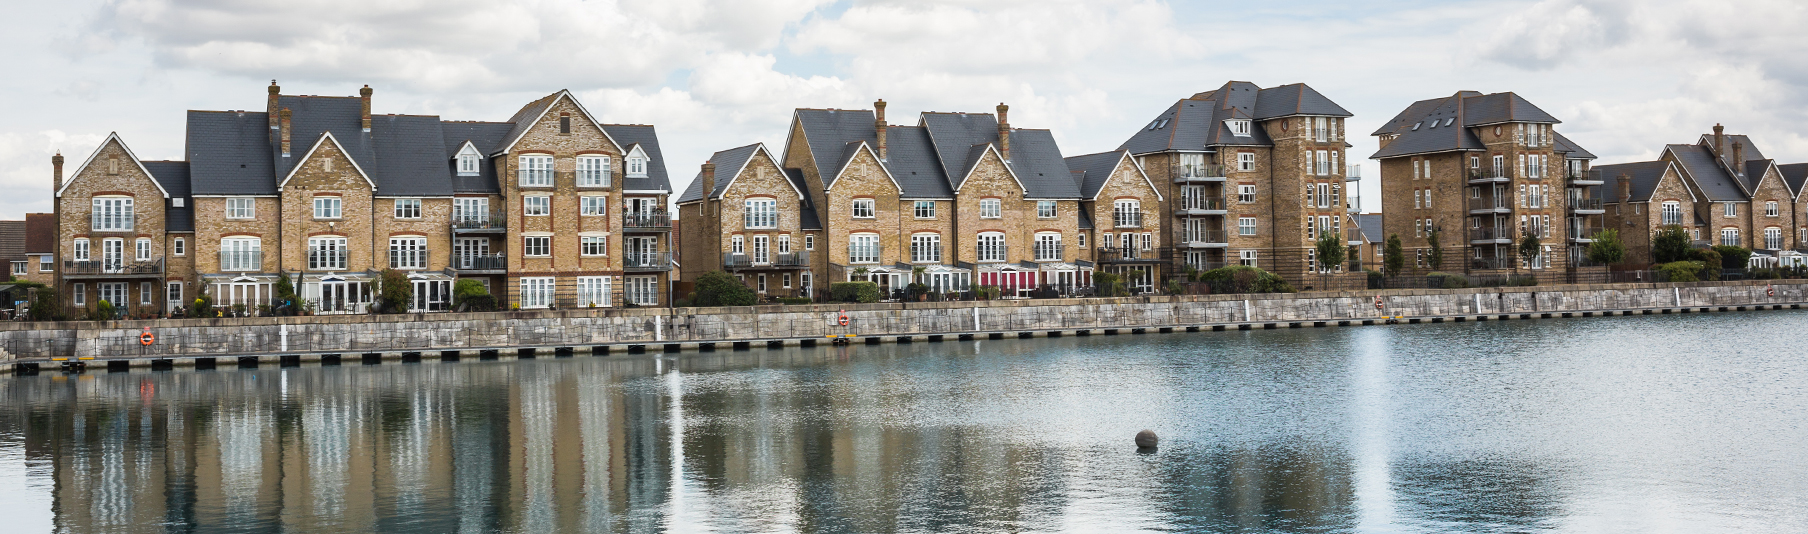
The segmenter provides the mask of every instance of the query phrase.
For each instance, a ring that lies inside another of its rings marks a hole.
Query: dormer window
[[[647,177],[647,156],[640,146],[635,146],[625,158],[627,177],[638,178],[643,178]]]
[[[1226,125],[1235,136],[1244,137],[1250,136],[1250,121],[1246,119],[1231,119],[1226,121]]]
[[[457,155],[457,174],[460,176],[474,176],[479,175],[479,166],[482,158],[480,153],[468,142]]]

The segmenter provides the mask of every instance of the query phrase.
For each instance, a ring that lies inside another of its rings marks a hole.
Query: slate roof
[[[682,192],[674,202],[680,204],[696,201],[702,199],[702,188],[703,182],[701,168],[690,182],[686,189]]]
[[[1359,228],[1367,243],[1381,243],[1385,241],[1385,235],[1382,214],[1359,214],[1354,216]]]
[[[23,220],[0,221],[0,260],[9,261],[26,261],[26,244],[27,222]]]
[[[1595,159],[1598,157],[1593,154],[1567,138],[1567,137],[1553,130],[1553,133],[1555,141],[1554,148],[1556,152],[1566,154],[1566,159]]]
[[[871,110],[797,109],[796,119],[804,132],[804,137],[825,187],[831,187],[839,168],[836,161],[832,159],[843,155],[845,147],[849,142],[866,141],[876,146],[877,138],[874,128],[875,116]]]
[[[1461,123],[1471,127],[1510,122],[1523,122],[1557,124],[1562,122],[1513,92],[1482,95],[1475,97],[1462,99],[1466,122]]]
[[[289,176],[295,164],[305,157],[326,132],[330,132],[352,161],[379,184],[379,193],[388,194],[380,189],[382,182],[377,178],[373,134],[363,132],[361,123],[362,103],[358,97],[281,96],[278,107],[291,109],[291,157],[282,157],[280,153],[280,139],[272,140],[277,183]]]
[[[1054,138],[1051,131],[1039,129],[1014,129],[1011,133],[1012,168],[1025,187],[1025,198],[1077,199],[1081,197],[1079,185],[1075,182]]]
[[[515,126],[511,123],[495,122],[441,121],[440,126],[443,136],[445,166],[452,175],[452,188],[455,193],[499,194],[500,190],[493,164],[488,164],[489,155],[501,150],[503,140]],[[485,159],[485,164],[480,164],[477,176],[457,176],[456,171],[456,156],[466,142],[470,142]]]
[[[991,114],[926,112],[920,115],[917,126],[887,126],[887,154],[882,164],[899,186],[902,199],[948,199],[988,148],[998,146],[997,120]],[[873,126],[875,114],[868,110],[797,109],[796,119],[804,132],[804,139],[824,186],[832,188],[836,175],[861,149],[862,144],[876,153],[877,136]],[[1012,129],[1012,160],[1007,164],[1024,184],[1026,198],[1078,198],[1078,186],[1070,176],[1057,144],[1048,130]]]
[[[1802,191],[1804,183],[1808,181],[1808,163],[1797,163],[1795,164],[1788,164],[1778,165],[1778,169],[1788,187],[1792,193],[1799,196]]]
[[[1224,122],[1235,117],[1260,121],[1296,115],[1314,115],[1348,117],[1352,114],[1307,85],[1299,83],[1265,89],[1248,82],[1232,81],[1212,91],[1203,92],[1178,101],[1141,128],[1118,148],[1134,154],[1143,154],[1170,150],[1187,151],[1208,151],[1217,146],[1269,146],[1273,143],[1262,128],[1252,126],[1249,136],[1237,137]]]
[[[166,202],[165,211],[166,232],[194,232],[193,219],[193,201],[191,197],[191,188],[190,163],[186,161],[141,161],[142,165],[150,172],[153,178],[163,187],[170,197]],[[181,199],[183,207],[174,206],[176,199]]]
[[[648,125],[627,125],[605,124],[601,127],[612,139],[621,144],[624,155],[632,152],[633,148],[638,145],[647,156],[647,176],[643,178],[625,178],[623,186],[623,190],[657,190],[671,193],[672,189],[654,126]]]
[[[522,137],[533,126],[533,122],[544,113],[558,98],[565,91],[561,90],[535,100],[525,105],[510,118],[506,122],[511,124],[511,128],[496,148],[498,152],[511,145]]]
[[[1666,146],[1666,150],[1674,155],[1679,166],[1684,170],[1708,201],[1721,202],[1747,200],[1748,195],[1740,184],[1718,163],[1707,147],[1699,145],[1672,144]]]
[[[1604,181],[1603,194],[1607,195],[1606,202],[1618,202],[1618,178],[1622,173],[1630,177],[1631,201],[1646,202],[1650,200],[1665,171],[1670,166],[1669,162],[1660,160],[1607,165],[1597,165],[1592,168]]]
[[[1077,229],[1084,230],[1094,229],[1094,222],[1087,210],[1079,210],[1079,217]]]
[[[455,191],[450,164],[446,157],[445,137],[441,119],[435,116],[401,115],[372,116],[373,164],[364,168],[378,185],[378,194],[382,196],[451,196]]]
[[[994,115],[982,113],[955,113],[925,112],[920,115],[919,125],[926,129],[949,182],[954,189],[958,188],[983,151],[975,148],[998,143],[998,124]]]
[[[800,206],[800,230],[822,230],[823,228],[816,210],[813,205],[812,196],[805,194],[802,199]],[[805,178],[801,170],[797,169],[785,169],[785,174],[787,178],[798,191],[806,191]]]
[[[270,140],[273,131],[268,128],[267,114],[263,112],[189,111],[187,115],[185,155],[190,164],[191,194],[197,195],[277,195]]]
[[[1747,190],[1755,195],[1760,182],[1766,174],[1769,168],[1774,164],[1773,160],[1763,159],[1765,160],[1750,160],[1745,162],[1743,179]]]
[[[1473,91],[1459,91],[1451,96],[1414,102],[1371,135],[1398,135],[1370,157],[1375,159],[1451,151],[1483,150],[1484,146],[1470,128],[1509,122],[1522,122],[1556,124],[1561,122],[1513,92],[1483,94]],[[1580,146],[1557,133],[1558,151],[1576,154],[1588,154]]]
[[[26,253],[54,253],[57,239],[56,230],[57,219],[55,213],[26,213],[26,231],[24,244]]]
[[[1095,199],[1125,153],[1124,149],[1112,151],[1064,158],[1079,188],[1083,199]]]
[[[713,153],[708,161],[714,165],[714,187],[709,194],[709,198],[720,198],[746,162],[758,151],[761,143],[755,143]],[[703,176],[701,170],[676,202],[684,203],[702,199]]]

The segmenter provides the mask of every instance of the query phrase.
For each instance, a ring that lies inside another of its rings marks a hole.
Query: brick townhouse
[[[362,313],[374,300],[372,280],[386,267],[404,271],[414,285],[414,311],[442,311],[450,307],[452,282],[460,277],[479,280],[506,303],[523,308],[663,304],[671,267],[664,199],[670,190],[652,126],[600,124],[565,90],[537,99],[506,122],[445,121],[435,115],[372,115],[370,87],[353,97],[283,95],[272,82],[264,111],[188,111],[184,161],[141,161],[115,133],[64,180],[62,157],[55,157],[56,254],[64,259],[56,280],[67,304],[84,309],[101,300],[160,311],[175,309],[205,291],[221,306],[269,304],[278,273],[289,273],[302,297],[322,313]]]
[[[1372,134],[1379,138],[1380,150],[1370,157],[1381,161],[1382,209],[1386,234],[1400,236],[1407,253],[1406,265],[1408,269],[1490,271],[1524,268],[1535,270],[1576,267],[1589,240],[1603,226],[1602,179],[1588,168],[1594,156],[1553,129],[1560,121],[1513,92],[1485,94],[1462,90],[1450,96],[1414,102]],[[1526,234],[1538,237],[1541,251],[1529,265],[1519,265],[1517,244]],[[1438,231],[1444,252],[1443,265],[1430,265],[1427,238]]]
[[[1607,205],[1607,223],[1621,230],[1632,262],[1650,262],[1651,237],[1661,226],[1683,226],[1697,246],[1723,245],[1747,247],[1772,258],[1784,251],[1801,248],[1808,239],[1808,210],[1801,193],[1808,176],[1808,164],[1780,164],[1765,157],[1748,136],[1726,134],[1718,123],[1709,134],[1702,134],[1694,144],[1666,144],[1657,160],[1598,166],[1599,175],[1613,184],[1614,192]]]
[[[699,225],[686,224],[690,273],[724,267],[742,274],[756,289],[764,278],[765,293],[818,294],[834,281],[869,280],[891,295],[915,280],[938,292],[967,290],[975,285],[999,286],[1006,294],[1023,295],[1045,285],[1067,292],[1090,286],[1094,265],[1086,248],[1091,221],[1082,211],[1083,190],[1048,130],[1011,128],[1006,105],[996,107],[997,114],[924,112],[913,127],[887,123],[882,100],[872,110],[796,109],[782,158],[758,144],[717,153],[678,201],[683,211],[697,210]],[[787,274],[796,274],[794,289],[782,287]]]
[[[1165,211],[1158,212],[1167,229],[1161,254],[1170,257],[1176,273],[1187,268],[1206,270],[1229,264],[1254,265],[1294,280],[1317,269],[1315,241],[1322,230],[1359,241],[1347,195],[1361,176],[1346,169],[1345,122],[1352,114],[1304,83],[1263,89],[1249,82],[1231,81],[1218,88],[1178,100],[1125,141],[1119,149],[1133,155],[1165,200]]]

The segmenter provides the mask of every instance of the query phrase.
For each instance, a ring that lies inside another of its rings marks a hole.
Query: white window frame
[[[595,235],[590,236],[580,236],[580,256],[595,257],[607,256],[608,244],[607,236]]]
[[[167,307],[173,310],[184,304],[184,283],[181,281],[168,281],[166,284],[166,291],[165,295]]]
[[[1253,236],[1257,235],[1257,217],[1239,217],[1238,222],[1238,235],[1243,236]]]
[[[134,229],[135,215],[133,199],[129,197],[105,196],[91,198],[91,228],[95,231],[130,231]]]
[[[624,295],[627,302],[642,306],[655,306],[659,304],[659,298],[658,281],[656,276],[626,276],[625,279]]]
[[[1720,244],[1726,246],[1740,246],[1739,232],[1739,228],[1722,228],[1720,238]]]
[[[48,254],[39,256],[39,272],[54,272],[54,260],[52,256]]]
[[[174,256],[186,256],[186,245],[185,238],[181,237],[177,237],[173,239],[172,248],[172,252]]]
[[[931,233],[920,233],[911,235],[911,263],[941,263],[940,235]]]
[[[403,199],[399,198],[394,200],[394,217],[397,219],[418,219],[422,218],[422,200],[417,198],[411,199]]]
[[[626,158],[627,164],[627,175],[630,177],[638,177],[643,178],[647,176],[647,159],[639,156],[631,156]]]
[[[336,236],[321,236],[319,237],[309,237],[307,241],[307,249],[308,255],[307,264],[309,270],[345,270],[349,262],[348,238]],[[315,252],[327,252],[331,254],[316,255]]]
[[[553,183],[553,156],[541,154],[525,154],[518,157],[518,184],[522,187],[551,187]]]
[[[1733,202],[1724,202],[1723,214],[1725,218],[1733,218],[1737,217],[1737,210],[1736,208],[1737,204]]]
[[[225,199],[226,213],[225,218],[237,220],[244,219],[254,219],[256,216],[255,199],[247,197],[232,197]]]
[[[1113,227],[1118,228],[1139,228],[1142,224],[1140,205],[1140,200],[1124,199],[1113,201]]]
[[[428,259],[427,241],[425,237],[413,236],[389,237],[389,245],[390,267],[399,270],[418,270],[427,268]]]
[[[606,209],[609,197],[596,195],[580,196],[580,216],[607,216]]]
[[[1661,212],[1661,224],[1666,225],[1680,225],[1682,221],[1682,213],[1680,209],[1680,203],[1676,201],[1667,201],[1662,203]]]
[[[861,199],[853,199],[851,203],[851,208],[850,217],[857,219],[871,219],[876,218],[876,203],[875,199],[867,198]]]
[[[1240,152],[1238,155],[1238,163],[1240,171],[1255,171],[1256,161],[1255,154],[1251,152]]]
[[[221,240],[220,248],[222,259],[220,269],[224,272],[248,272],[261,270],[261,238],[251,237],[228,237]],[[228,257],[232,258],[232,262],[223,261]]]
[[[135,241],[135,261],[150,261],[152,258],[152,242],[150,238],[137,238]]]
[[[577,276],[578,300],[577,307],[611,307],[612,277],[608,276]]]
[[[1002,217],[1002,200],[997,198],[985,198],[980,200],[980,217],[983,219],[997,219]]]
[[[849,264],[878,264],[881,258],[880,235],[872,233],[857,233],[849,236]]]
[[[523,211],[523,216],[550,216],[550,203],[551,197],[548,195],[527,195],[522,197]]]
[[[763,198],[754,198],[744,200],[743,213],[744,229],[774,229],[778,227],[778,216],[775,199]]]
[[[1056,217],[1058,213],[1057,205],[1056,201],[1050,200],[1039,200],[1037,203],[1037,217],[1040,219],[1052,219]]]
[[[476,176],[480,174],[480,164],[482,157],[473,146],[468,144],[457,154],[457,174],[460,176]]]
[[[750,251],[750,261],[755,264],[767,265],[772,263],[770,240],[768,235],[761,234],[752,236]]]
[[[919,200],[914,202],[913,210],[914,218],[929,220],[936,218],[936,201],[930,200]]]
[[[523,251],[522,255],[525,257],[551,257],[551,236],[545,235],[530,235],[522,237]]]
[[[154,304],[155,284],[149,281],[144,281],[139,283],[140,289],[140,305],[145,306],[149,306]]]
[[[1782,232],[1780,228],[1774,227],[1769,227],[1764,230],[1765,248],[1772,250],[1781,250],[1783,246]]]
[[[577,186],[582,187],[611,187],[611,172],[609,155],[578,155],[576,161]]]
[[[976,262],[1006,262],[1008,247],[1005,239],[1005,235],[1001,232],[986,232],[978,234],[976,241]]]
[[[1039,232],[1034,235],[1033,248],[1034,261],[1062,261],[1064,257],[1064,251],[1061,234],[1052,232]],[[1126,233],[1122,235],[1135,235]]]
[[[28,274],[28,262],[24,261],[12,262],[12,274],[16,276],[20,276]]]
[[[1242,265],[1254,267],[1258,266],[1259,257],[1257,249],[1244,249],[1239,251],[1239,263]]]
[[[76,306],[85,306],[86,294],[85,287],[85,283],[78,283],[73,283],[72,290],[72,303]]]
[[[805,234],[804,238],[805,250],[808,251],[814,251],[815,239],[816,236],[813,234]]]
[[[552,277],[521,277],[519,284],[519,299],[521,308],[546,308],[552,305],[555,297],[556,289],[556,279]]]
[[[75,261],[90,261],[91,255],[91,247],[90,240],[86,238],[75,238],[72,243],[72,256]]]
[[[1228,128],[1234,136],[1241,137],[1246,137],[1251,136],[1251,121],[1246,119],[1228,119],[1225,121]]]
[[[1778,202],[1773,201],[1767,201],[1766,206],[1766,217],[1775,217],[1779,216]]]
[[[1239,184],[1237,189],[1238,193],[1238,201],[1241,203],[1252,203],[1256,202],[1257,186],[1253,184]]]
[[[467,221],[478,221],[487,222],[491,215],[489,211],[489,199],[478,197],[459,197],[454,199],[452,218],[454,222]]]
[[[317,220],[338,220],[343,218],[343,198],[339,196],[333,196],[322,195],[313,197],[313,218]]]

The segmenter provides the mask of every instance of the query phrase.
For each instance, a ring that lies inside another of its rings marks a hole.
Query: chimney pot
[[[885,161],[888,159],[887,130],[887,121],[885,115],[886,102],[882,99],[878,99],[874,103],[876,119],[875,120],[875,131],[876,135],[878,156],[881,161]]]
[[[1631,180],[1629,174],[1621,173],[1617,178],[1619,193],[1619,202],[1624,203],[1629,202],[1631,197]]]
[[[362,114],[361,118],[362,130],[365,132],[370,132],[372,127],[371,114],[371,98],[373,91],[367,84],[360,89],[360,93]]]
[[[1723,126],[1717,123],[1713,128],[1713,143],[1712,149],[1716,156],[1725,154],[1724,135],[1724,130]]]
[[[280,94],[280,88],[273,79],[268,89],[267,106],[266,110],[269,128],[273,130],[279,129],[278,109]]]
[[[705,161],[701,167],[701,174],[700,178],[703,182],[702,192],[704,201],[710,199],[715,186],[715,165],[709,161]]]
[[[1006,161],[1010,161],[1011,157],[1010,148],[1010,127],[1008,121],[1008,106],[1002,102],[996,106],[998,118],[998,131],[1001,154]]]
[[[1746,168],[1742,142],[1738,141],[1734,141],[1732,145],[1732,150],[1733,168],[1737,175],[1743,177],[1746,173]]]
[[[53,192],[60,191],[63,182],[64,172],[64,158],[59,151],[52,156],[53,172]]]
[[[291,136],[292,132],[291,123],[291,110],[287,108],[282,108],[279,113],[280,117],[280,129],[279,133],[281,153],[281,157],[290,157],[291,153]]]

